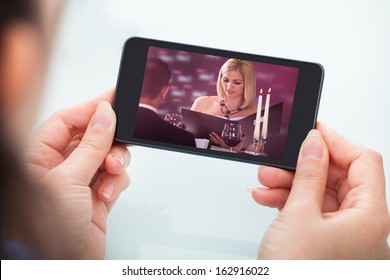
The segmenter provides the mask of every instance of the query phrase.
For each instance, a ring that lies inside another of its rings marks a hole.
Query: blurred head
[[[0,122],[2,137],[7,136],[9,142],[16,144],[22,144],[29,133],[34,122],[40,100],[43,82],[44,72],[48,56],[48,51],[53,33],[54,19],[57,15],[57,10],[61,1],[56,0],[52,1],[46,0],[11,0],[9,1],[2,1],[0,5],[0,111]]]
[[[242,109],[250,105],[253,101],[256,95],[256,80],[255,71],[252,63],[248,61],[236,59],[233,58],[226,61],[222,66],[219,72],[217,84],[217,93],[220,98],[225,100],[229,97],[236,98],[242,96],[243,100],[243,104],[241,106]]]
[[[1,0],[0,5],[0,165],[2,169],[1,196],[1,248],[0,252],[1,256],[7,255],[3,250],[3,241],[12,235],[12,239],[21,240],[28,238],[33,240],[37,235],[38,222],[31,218],[33,212],[47,203],[47,193],[41,188],[36,188],[34,182],[26,175],[23,167],[20,162],[24,143],[32,127],[40,101],[45,67],[55,28],[55,24],[62,2],[61,0]]]
[[[146,64],[144,78],[141,95],[141,102],[149,104],[158,107],[162,103],[166,96],[169,90],[169,82],[171,78],[171,72],[167,64],[158,58],[148,58]]]

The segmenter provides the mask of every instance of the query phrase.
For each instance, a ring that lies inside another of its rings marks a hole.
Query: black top
[[[175,144],[195,147],[195,139],[192,133],[179,128],[161,119],[160,116],[153,111],[147,108],[139,107],[137,115],[134,137],[138,138]]]

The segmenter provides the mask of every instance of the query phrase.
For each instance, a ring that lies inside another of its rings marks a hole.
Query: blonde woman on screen
[[[253,102],[256,95],[256,78],[253,64],[249,61],[231,58],[223,64],[219,72],[217,83],[217,95],[213,96],[203,96],[196,99],[191,108],[191,110],[227,119],[228,120],[236,121],[255,113],[257,108]],[[227,147],[222,138],[217,133],[212,132],[210,135],[210,140],[215,144],[227,149]],[[233,149],[237,151],[243,148],[241,143]]]

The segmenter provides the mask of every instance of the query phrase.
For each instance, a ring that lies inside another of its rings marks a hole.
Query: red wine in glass
[[[225,144],[230,148],[230,152],[234,152],[232,148],[236,146],[241,142],[242,138],[242,132],[241,125],[240,125],[236,123],[226,123],[222,132],[222,138]]]
[[[235,137],[223,137],[223,140],[226,145],[230,147],[234,147],[240,143],[241,142],[241,138]]]

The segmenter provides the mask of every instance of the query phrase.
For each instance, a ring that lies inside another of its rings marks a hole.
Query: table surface
[[[325,67],[325,80],[319,114],[319,119],[347,137],[381,152],[384,157],[386,177],[390,176],[390,145],[388,145],[390,112],[389,107],[390,69],[390,17],[386,14],[390,9],[390,1],[360,1],[351,4],[347,1],[329,1],[318,3],[314,1],[240,1],[197,1],[81,1],[71,0],[66,7],[61,22],[48,73],[46,93],[38,123],[60,108],[90,99],[115,85],[123,42],[130,36],[139,36],[252,53],[319,62]],[[267,228],[278,212],[273,209],[262,207],[253,202],[247,188],[259,186],[257,179],[257,166],[236,162],[139,147],[131,147],[132,161],[128,170],[133,181],[117,202],[109,217],[106,259],[256,259],[258,245]],[[390,202],[389,191],[386,200]]]

